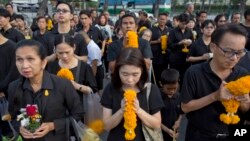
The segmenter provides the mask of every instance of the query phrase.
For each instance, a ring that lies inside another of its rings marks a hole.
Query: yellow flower
[[[100,134],[103,132],[104,128],[104,124],[102,120],[95,120],[91,122],[88,124],[88,127],[92,129],[95,133]]]
[[[65,68],[61,68],[59,72],[58,70],[57,76],[68,79],[69,80],[74,80],[74,78],[73,74],[69,69]]]
[[[127,34],[127,38],[128,40],[126,48],[127,47],[138,48],[139,46],[138,40],[138,36],[136,32],[132,31],[128,31]]]
[[[221,101],[223,105],[224,106],[227,113],[227,115],[223,114],[220,115],[220,120],[224,122],[226,124],[237,124],[240,120],[239,116],[234,114],[238,112],[237,111],[240,105],[240,102],[234,99],[229,99],[231,100],[225,100]],[[250,81],[250,77],[249,75],[240,78],[235,81],[230,81],[232,82],[227,83],[225,87],[229,90],[229,92],[235,96],[243,95],[245,94],[249,94],[250,90],[250,86],[249,81]]]
[[[184,49],[183,47],[182,52],[187,53],[189,52],[189,48],[188,50],[187,45],[184,45]]]
[[[124,119],[124,127],[126,130],[125,135],[125,139],[128,140],[132,140],[136,137],[134,129],[136,128],[137,124],[136,114],[134,110],[135,108],[134,109],[134,104],[133,104],[136,97],[136,92],[133,90],[129,89],[127,90],[126,90],[124,94],[124,98],[126,99],[127,103],[125,106]]]
[[[47,24],[47,30],[50,31],[53,27],[52,20],[50,19],[48,19]]]
[[[161,35],[161,44],[162,54],[166,54],[167,44],[168,36],[167,35],[163,35],[162,37]]]
[[[139,34],[143,31],[147,29],[147,27],[143,26],[139,29],[138,34]]]

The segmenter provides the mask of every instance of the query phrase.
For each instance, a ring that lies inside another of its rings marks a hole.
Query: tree
[[[43,15],[47,14],[47,8],[48,0],[43,0],[41,3],[40,7],[37,13],[37,15],[41,16],[45,16]]]

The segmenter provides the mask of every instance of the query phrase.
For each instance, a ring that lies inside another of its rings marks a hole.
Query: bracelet
[[[78,90],[81,91],[82,90],[82,86],[80,86]]]

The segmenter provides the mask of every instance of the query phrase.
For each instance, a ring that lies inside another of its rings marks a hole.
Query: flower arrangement
[[[100,134],[103,132],[104,128],[104,124],[102,120],[95,120],[93,121],[88,124],[88,128],[86,130],[82,140],[85,141],[100,141],[100,137],[97,135]]]
[[[48,31],[52,30],[53,26],[52,21],[53,20],[49,19],[47,21],[47,29]]]
[[[193,40],[196,40],[197,36],[197,32],[196,31],[192,31],[193,36]]]
[[[136,135],[134,129],[136,128],[137,124],[136,114],[134,108],[135,110],[134,104],[133,104],[136,97],[136,92],[133,90],[129,89],[127,90],[126,90],[124,94],[124,98],[127,100],[127,104],[125,105],[124,118],[124,127],[126,130],[125,135],[125,139],[128,140],[132,140],[134,139]]]
[[[239,116],[235,114],[237,111],[240,104],[240,102],[235,99],[231,99],[229,100],[225,100],[221,101],[226,110],[227,114],[223,113],[219,116],[220,120],[226,124],[237,124],[240,120]],[[250,82],[249,84],[250,79],[250,75],[239,78],[235,81],[232,81],[226,84],[226,86],[225,86],[229,91],[231,93],[235,96],[237,96],[247,94],[250,92]]]
[[[143,26],[139,29],[138,34],[139,34],[143,31],[147,29],[147,27]]]
[[[17,116],[17,120],[20,121],[21,121],[21,126],[25,127],[28,130],[32,133],[33,133],[37,130],[36,129],[40,127],[41,123],[41,118],[42,118],[38,111],[38,109],[37,105],[27,105],[26,108],[21,108],[20,113],[21,111],[21,114]]]
[[[68,79],[69,80],[74,80],[74,78],[73,74],[69,69],[65,68],[62,68],[58,71],[57,76]]]
[[[163,35],[162,37],[161,35],[161,44],[162,54],[166,54],[167,44],[168,36],[167,35]]]
[[[138,38],[138,36],[136,32],[132,31],[128,31],[127,33],[127,37],[128,41],[126,47],[130,47],[137,48],[139,47]]]
[[[189,49],[188,49],[186,44],[184,44],[184,49],[183,47],[182,52],[187,53],[189,52]]]

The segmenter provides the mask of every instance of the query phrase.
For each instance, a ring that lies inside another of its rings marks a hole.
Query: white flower
[[[17,121],[19,121],[23,119],[24,119],[24,115],[22,114],[21,114],[17,116]]]
[[[25,119],[21,120],[21,126],[24,126],[25,127],[29,125],[29,120],[30,122],[29,118],[23,118]]]

